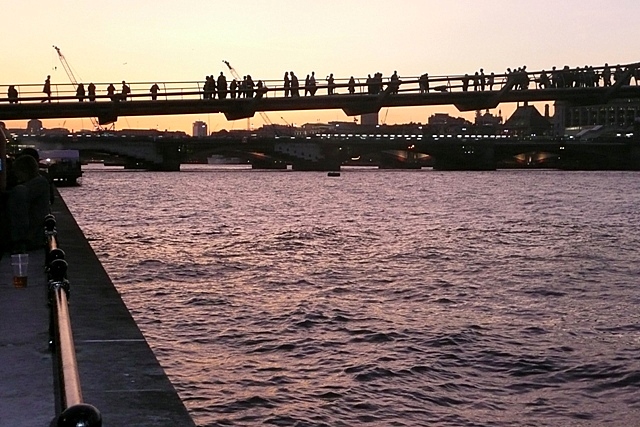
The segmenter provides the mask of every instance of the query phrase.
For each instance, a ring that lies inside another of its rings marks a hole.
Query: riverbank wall
[[[84,403],[92,404],[101,412],[104,426],[136,426],[157,427],[196,426],[120,296],[62,198],[58,196],[52,208],[57,224],[59,247],[64,250],[69,267],[68,277],[71,286],[69,308]],[[28,287],[16,289],[13,284],[10,257],[6,255],[0,261],[0,366],[0,425],[23,426],[47,426],[56,415],[56,389],[52,354],[48,347],[49,335],[49,310],[47,304],[47,285],[44,270],[44,255],[42,251],[32,251],[30,255]]]

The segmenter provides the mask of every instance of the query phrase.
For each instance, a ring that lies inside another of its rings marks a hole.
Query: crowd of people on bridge
[[[240,80],[233,79],[228,85],[226,77],[222,71],[216,79],[213,75],[206,76],[203,86],[203,99],[226,99],[228,94],[230,99],[245,98],[254,98],[259,99],[268,91],[265,84],[262,80],[254,81],[250,74],[245,76]]]
[[[623,85],[630,85],[633,77],[637,86],[640,81],[640,68],[631,66],[625,67],[618,65],[612,70],[608,63],[599,72],[592,66],[578,67],[574,69],[565,66],[560,70],[554,66],[549,73],[544,70],[538,73],[528,73],[526,66],[511,69],[507,68],[504,78],[505,85],[509,85],[515,90],[528,90],[531,83],[535,83],[537,88],[542,89],[577,88],[599,87],[602,79],[602,87],[608,87],[619,82]],[[470,87],[475,91],[493,90],[496,76],[493,72],[486,77],[482,68],[472,76],[465,74],[462,78],[462,91],[469,91]]]
[[[419,94],[425,94],[431,91],[449,91],[456,89],[464,91],[493,91],[495,86],[502,87],[507,86],[516,90],[529,89],[531,83],[535,83],[538,89],[606,87],[616,84],[630,85],[633,78],[637,86],[640,82],[640,67],[616,65],[614,68],[605,63],[604,67],[585,66],[571,69],[567,65],[558,70],[554,65],[550,71],[528,72],[526,66],[506,70],[505,74],[497,75],[493,72],[486,74],[482,68],[472,74],[454,77],[441,77],[436,79],[441,85],[431,87],[429,73],[424,73],[417,78]],[[270,89],[283,92],[284,97],[301,97],[301,90],[304,96],[315,96],[319,89],[327,89],[327,95],[335,95],[338,87],[346,88],[348,93],[354,95],[358,86],[365,88],[362,93],[377,95],[383,92],[398,94],[402,83],[397,71],[385,80],[382,73],[378,72],[368,75],[364,84],[357,82],[352,75],[346,84],[337,84],[333,74],[326,77],[326,84],[319,84],[314,71],[307,75],[301,88],[297,75],[292,71],[288,71],[284,73],[282,88]],[[206,76],[201,91],[203,99],[213,99],[262,98],[269,90],[263,80],[254,81],[251,75],[235,78],[229,84],[223,72],[216,78],[212,75]],[[126,101],[131,95],[131,90],[127,82],[123,81],[121,91],[117,92],[115,86],[111,83],[106,90],[106,98],[115,101]],[[75,97],[82,103],[86,98],[90,102],[95,102],[98,97],[94,83],[90,83],[86,89],[83,83],[77,83]],[[7,92],[7,101],[11,104],[16,104],[20,101],[16,85],[9,85]],[[40,101],[51,102],[51,77],[47,76],[42,91],[46,95]],[[160,88],[156,82],[148,89],[152,100],[157,100]],[[410,83],[416,83],[415,79],[411,79]],[[416,90],[412,88],[405,91]]]

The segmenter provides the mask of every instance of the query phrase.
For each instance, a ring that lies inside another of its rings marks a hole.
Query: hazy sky
[[[103,2],[84,0],[6,0],[2,6],[3,17],[0,33],[3,54],[0,84],[42,83],[47,74],[51,74],[53,83],[69,83],[52,44],[60,48],[80,80],[85,82],[194,81],[226,70],[222,60],[228,60],[240,74],[251,74],[254,79],[279,79],[287,69],[302,77],[314,70],[320,79],[332,72],[337,77],[363,76],[379,71],[388,76],[396,69],[401,76],[464,74],[483,68],[487,73],[526,65],[529,70],[549,69],[553,66],[578,66],[640,62],[640,0],[441,0],[326,0],[322,1],[242,0],[229,1],[199,0],[112,0]],[[193,120],[205,120],[211,129],[246,128],[246,121],[229,122],[220,114],[120,118],[115,127],[155,128],[191,131]],[[326,111],[267,113],[274,123],[297,123],[349,119],[339,110]],[[457,112],[451,107],[425,108],[383,109],[387,123],[424,122],[435,112]],[[92,128],[89,120],[67,120],[65,128]],[[44,121],[46,127],[61,126],[65,120]],[[501,105],[503,115],[511,114],[514,105]],[[24,127],[26,122],[6,122],[9,127]],[[252,122],[256,128],[263,124],[257,113]]]

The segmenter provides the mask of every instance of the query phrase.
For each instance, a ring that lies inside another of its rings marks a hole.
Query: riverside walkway
[[[196,426],[151,350],[118,293],[62,199],[58,196],[52,210],[56,220],[60,246],[65,252],[69,267],[68,275],[71,287],[69,308],[83,397],[85,402],[100,410],[104,426],[138,426],[153,427]],[[28,287],[19,289],[13,287],[10,257],[4,256],[0,263],[0,425],[16,427],[48,426],[59,411],[56,402],[57,389],[53,365],[53,353],[48,349],[49,331],[49,311],[47,305],[47,285],[44,270],[44,251],[31,251],[30,255]]]
[[[373,78],[333,79],[330,83],[319,80],[311,86],[301,82],[295,90],[292,81],[287,87],[282,80],[255,80],[238,82],[238,88],[232,89],[225,84],[207,88],[204,81],[166,82],[124,82],[116,88],[112,83],[95,83],[95,92],[90,96],[83,91],[79,93],[77,84],[50,84],[50,96],[44,95],[40,84],[0,85],[0,120],[96,117],[99,125],[113,123],[118,117],[127,116],[222,113],[230,120],[252,117],[256,112],[341,109],[349,116],[378,112],[381,108],[411,106],[455,105],[460,111],[492,109],[505,102],[532,102],[559,101],[574,105],[589,105],[604,104],[613,99],[640,98],[639,75],[640,63],[617,66],[613,70],[608,66],[554,70],[527,71],[523,69],[501,74],[483,74],[440,76],[381,77],[379,73]]]

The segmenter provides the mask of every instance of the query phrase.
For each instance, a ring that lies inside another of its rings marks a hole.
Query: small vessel
[[[78,184],[78,179],[82,177],[81,163],[80,161],[79,150],[61,149],[59,150],[44,150],[39,152],[40,159],[40,163],[46,166],[49,177],[57,186],[72,186]]]

